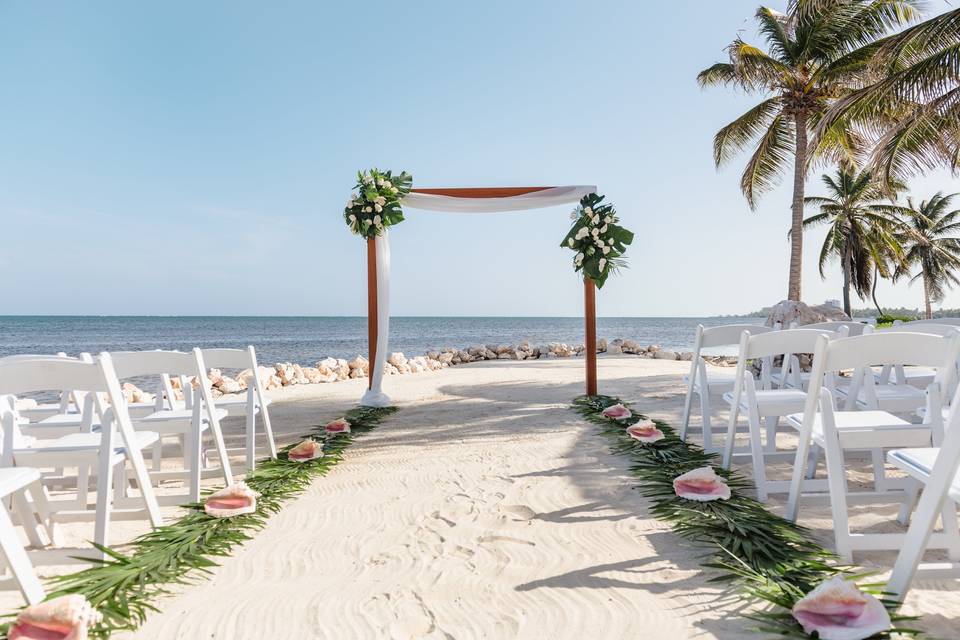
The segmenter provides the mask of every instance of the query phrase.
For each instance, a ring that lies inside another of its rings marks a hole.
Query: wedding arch
[[[367,239],[368,339],[369,366],[368,387],[361,400],[362,406],[387,407],[391,399],[383,392],[382,383],[388,354],[389,328],[390,247],[387,228],[403,220],[402,208],[469,214],[512,212],[579,203],[572,216],[574,223],[561,245],[577,252],[574,262],[576,270],[584,272],[586,393],[591,396],[597,395],[595,303],[596,289],[619,264],[618,260],[632,240],[632,233],[620,227],[612,206],[604,203],[593,185],[518,187],[448,188],[412,188],[412,177],[405,172],[398,175],[374,169],[368,172],[359,172],[355,189],[344,211],[345,220],[353,232]]]

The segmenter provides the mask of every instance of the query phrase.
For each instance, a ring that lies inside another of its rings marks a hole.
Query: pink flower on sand
[[[325,425],[325,430],[328,435],[337,435],[350,432],[350,423],[344,418],[339,418]]]
[[[7,639],[12,640],[86,640],[88,636],[88,627],[99,623],[102,617],[90,604],[83,595],[72,594],[59,597],[30,606],[20,612],[8,632]]]
[[[812,634],[815,630],[821,640],[863,640],[881,632],[889,630],[892,625],[888,612],[881,602],[872,595],[864,593],[852,582],[836,576],[822,583],[801,599],[797,601],[792,610],[793,617],[800,623],[807,634]]]
[[[224,518],[256,512],[256,500],[259,494],[248,487],[244,482],[240,481],[210,495],[206,499],[204,503],[204,511],[212,517]]]
[[[607,418],[613,420],[623,420],[631,417],[631,412],[622,404],[619,403],[608,407],[602,411],[602,415]]]
[[[664,438],[663,432],[658,428],[652,420],[646,419],[626,428],[626,433],[631,437],[641,442],[648,443],[652,443],[660,440]]]
[[[721,499],[726,500],[731,497],[731,491],[725,480],[716,474],[712,467],[702,467],[683,474],[675,478],[673,482],[674,490],[679,497],[690,500],[705,502]]]
[[[312,439],[306,439],[299,443],[288,452],[288,460],[296,462],[304,462],[322,457],[323,455],[323,444]]]

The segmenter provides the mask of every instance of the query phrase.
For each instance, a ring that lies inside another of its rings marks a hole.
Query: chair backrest
[[[919,325],[903,324],[876,329],[874,333],[896,333],[898,332],[931,334],[943,336],[950,336],[960,332],[960,326],[951,325],[927,322]]]
[[[853,321],[828,321],[797,326],[792,328],[824,330],[838,332],[845,328],[848,336],[853,336],[862,335],[868,325],[865,323]]]
[[[68,389],[76,391],[106,392],[110,390],[103,366],[97,363],[76,358],[53,356],[33,356],[29,357],[14,357],[0,362],[0,393],[16,395],[35,392]]]
[[[800,329],[788,329],[763,333],[755,335],[745,330],[741,338],[741,358],[752,359],[800,353],[813,353],[819,336],[824,336],[828,339],[838,337],[837,332],[804,328]]]
[[[175,375],[189,375],[193,376],[198,374],[196,349],[194,352],[166,351],[158,350],[154,351],[138,351],[110,352],[118,378],[123,379],[141,376],[160,375],[164,374]]]
[[[256,359],[253,345],[243,349],[218,348],[212,349],[201,349],[204,362],[208,367],[217,368],[224,368],[243,369],[250,368],[256,372]]]
[[[820,352],[815,351],[815,366],[819,355],[822,359],[823,372],[829,372],[875,366],[908,364],[952,370],[960,352],[960,334],[947,336],[925,333],[900,331],[884,332],[878,331],[871,334],[835,340],[823,345],[817,345]]]
[[[922,319],[905,322],[899,321],[900,320],[894,322],[894,326],[914,326],[928,324],[936,324],[956,326],[960,326],[960,318],[934,318],[932,319]]]

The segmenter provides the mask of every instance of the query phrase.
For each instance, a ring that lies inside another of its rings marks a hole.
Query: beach
[[[391,376],[384,387],[401,410],[349,449],[344,462],[277,513],[258,535],[194,584],[175,588],[139,632],[117,636],[131,639],[364,638],[580,638],[585,637],[754,638],[742,600],[707,582],[715,573],[700,567],[702,551],[684,543],[648,513],[648,501],[639,495],[625,459],[609,453],[609,442],[568,408],[571,399],[582,392],[583,359],[484,362],[414,375]],[[690,363],[605,355],[600,360],[601,393],[620,396],[648,415],[678,423],[684,390],[680,379]],[[271,391],[274,428],[283,442],[354,407],[366,381],[350,380],[334,384],[293,386]],[[956,583],[920,580],[910,593],[904,611],[924,614],[918,625],[936,637],[951,637],[960,616],[960,590]],[[826,507],[805,508],[801,521],[829,546],[831,526]],[[889,527],[896,507],[858,510],[853,526]],[[893,554],[862,555],[865,566],[890,567]],[[130,522],[114,528],[115,537],[131,536],[143,524]],[[4,591],[4,606],[16,606],[17,594]],[[75,540],[80,526],[68,525]]]

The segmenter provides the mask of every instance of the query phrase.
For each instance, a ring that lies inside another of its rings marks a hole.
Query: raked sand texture
[[[526,362],[498,361],[388,379],[385,386],[401,410],[349,450],[345,461],[271,519],[264,531],[216,568],[211,579],[177,591],[132,639],[159,639],[532,638],[721,638],[756,638],[739,602],[706,582],[714,574],[699,567],[701,551],[687,546],[648,513],[648,502],[633,489],[626,461],[609,453],[608,442],[568,409],[570,399],[582,392],[582,359]],[[677,421],[683,399],[679,378],[688,365],[626,356],[600,359],[601,390],[632,402],[645,413]],[[271,411],[276,425],[289,436],[353,406],[362,389],[361,381],[280,390]],[[960,590],[955,583],[921,583],[910,597],[910,610],[927,612],[925,625],[939,637],[955,637],[960,624]],[[826,537],[830,533],[825,508],[806,511],[806,522]]]

